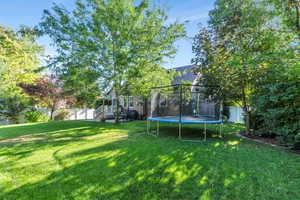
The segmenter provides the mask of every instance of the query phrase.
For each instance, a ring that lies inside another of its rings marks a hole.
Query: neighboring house
[[[121,115],[121,119],[125,117],[125,113],[127,113],[131,111],[135,111],[138,113],[138,117],[140,118],[146,114],[144,111],[144,102],[142,98],[137,96],[120,96],[119,99],[119,107]],[[104,119],[113,119],[114,117],[114,113],[117,108],[117,102],[116,95],[114,91],[115,90],[111,90],[104,96],[108,99],[110,99],[111,105],[100,106],[100,107],[95,110],[94,118],[99,120]]]

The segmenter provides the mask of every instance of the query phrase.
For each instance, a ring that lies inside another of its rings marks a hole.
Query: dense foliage
[[[43,50],[41,46],[36,43],[36,35],[33,30],[23,27],[18,31],[16,32],[6,27],[0,25],[0,90],[0,95],[11,95],[20,91],[17,85],[20,83],[32,83],[38,76],[37,72],[40,68],[40,60]]]
[[[254,116],[253,117],[252,126],[255,134],[266,137],[275,137],[280,143],[292,148],[300,148],[300,82],[298,77],[289,73],[290,67],[280,66],[284,67],[277,71],[273,69],[271,73],[266,74],[266,78],[258,84],[255,93],[252,97],[253,104],[252,107]]]
[[[33,83],[39,76],[39,71],[41,71],[41,62],[40,60],[42,56],[43,48],[36,43],[37,35],[34,30],[23,26],[17,31],[11,29],[0,25],[0,96],[0,113],[1,117],[7,119],[12,123],[18,123],[20,116],[25,109],[30,106],[30,102],[27,96],[23,94],[21,88],[18,86],[20,83],[29,84]]]
[[[257,124],[256,131],[257,134],[266,136],[275,136],[282,143],[290,147],[296,148],[300,148],[300,87],[300,83],[296,81],[288,81],[284,82],[281,82],[265,85],[261,88],[263,93],[259,95],[256,101],[254,108],[255,113],[261,121]]]
[[[15,124],[19,123],[20,117],[20,115],[24,112],[26,108],[30,106],[30,102],[29,102],[28,98],[24,97],[24,95],[16,94],[12,95],[2,96],[0,99],[0,116],[1,116],[9,120],[10,123]]]
[[[41,122],[47,122],[49,119],[48,115],[41,111],[35,110],[30,110],[25,113],[25,117],[26,121],[30,123]]]

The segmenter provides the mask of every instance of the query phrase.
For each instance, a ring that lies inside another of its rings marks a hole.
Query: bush
[[[66,120],[70,114],[70,112],[66,110],[59,110],[55,116],[54,115],[54,120],[58,121],[61,120]]]
[[[282,144],[291,148],[300,149],[300,85],[296,79],[295,81],[275,82],[261,86],[259,94],[256,97],[254,105],[254,112],[256,116],[262,116],[257,120],[253,120],[259,122],[253,125],[256,129],[255,134],[262,135],[262,133],[267,136],[275,135],[277,140]]]
[[[39,122],[45,122],[49,121],[49,117],[44,113],[40,111],[34,110],[30,111],[29,111],[25,113],[25,119],[28,120],[26,121],[30,123]]]
[[[10,96],[0,96],[0,116],[6,119],[8,119],[10,124],[15,124],[19,123],[19,119],[21,115],[26,109],[28,107],[29,107],[30,103],[29,99],[26,96],[18,94],[14,94]]]

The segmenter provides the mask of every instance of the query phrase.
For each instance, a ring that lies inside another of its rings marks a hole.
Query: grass
[[[295,199],[300,199],[300,156],[261,144],[244,140],[233,135],[244,127],[238,124],[226,124],[224,128],[225,138],[211,137],[205,142],[194,143],[181,141],[171,136],[177,134],[177,128],[173,126],[161,125],[162,138],[145,135],[146,122],[134,122],[117,125],[104,123],[77,121],[65,121],[0,127],[0,199],[77,199],[142,199],[173,199],[189,199],[194,200],[198,199],[217,200],[228,199],[232,200],[251,199],[267,200],[274,199],[282,200]],[[196,126],[188,126],[183,129],[185,135],[197,134],[201,135],[201,129]],[[212,125],[210,128],[212,136],[216,127]]]

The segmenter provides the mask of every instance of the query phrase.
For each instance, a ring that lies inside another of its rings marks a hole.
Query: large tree
[[[51,11],[46,10],[40,27],[42,32],[49,35],[52,39],[57,47],[58,55],[53,62],[55,65],[64,76],[71,70],[79,71],[83,68],[97,75],[97,79],[103,88],[113,88],[117,98],[117,111],[119,106],[119,96],[123,94],[129,87],[144,87],[145,85],[136,84],[131,84],[130,80],[134,77],[141,76],[144,72],[146,66],[149,70],[152,66],[156,71],[161,72],[160,67],[165,57],[173,56],[176,51],[173,45],[174,42],[185,34],[183,25],[176,22],[166,25],[167,16],[163,10],[151,4],[150,0],[143,0],[138,3],[134,0],[87,0],[83,1],[77,0],[76,7],[73,11],[69,12],[65,8],[55,5]],[[119,119],[119,112],[118,111],[116,117],[116,123]]]
[[[26,95],[22,94],[21,89],[17,86],[21,83],[32,83],[37,78],[38,78],[41,65],[41,59],[43,48],[36,43],[37,35],[34,30],[23,26],[17,32],[11,29],[0,25],[0,95],[0,115],[10,120],[11,123],[17,123],[19,116],[29,105],[29,100]]]
[[[38,76],[37,72],[41,66],[40,60],[42,55],[43,50],[41,46],[36,43],[36,36],[35,32],[31,29],[25,27],[21,27],[19,31],[16,32],[6,27],[0,25],[0,83],[0,95],[12,95],[12,94],[20,91],[17,86],[17,84],[22,83],[32,83]]]
[[[250,134],[251,106],[251,96],[259,82],[267,74],[274,63],[280,62],[277,58],[284,53],[284,49],[289,45],[288,35],[277,31],[276,16],[271,8],[264,1],[246,0],[217,0],[214,8],[210,13],[209,27],[201,30],[195,38],[193,48],[195,54],[194,63],[200,66],[198,70],[204,75],[202,76],[204,84],[214,84],[221,88],[223,98],[240,105],[245,113],[246,129],[247,133]]]

